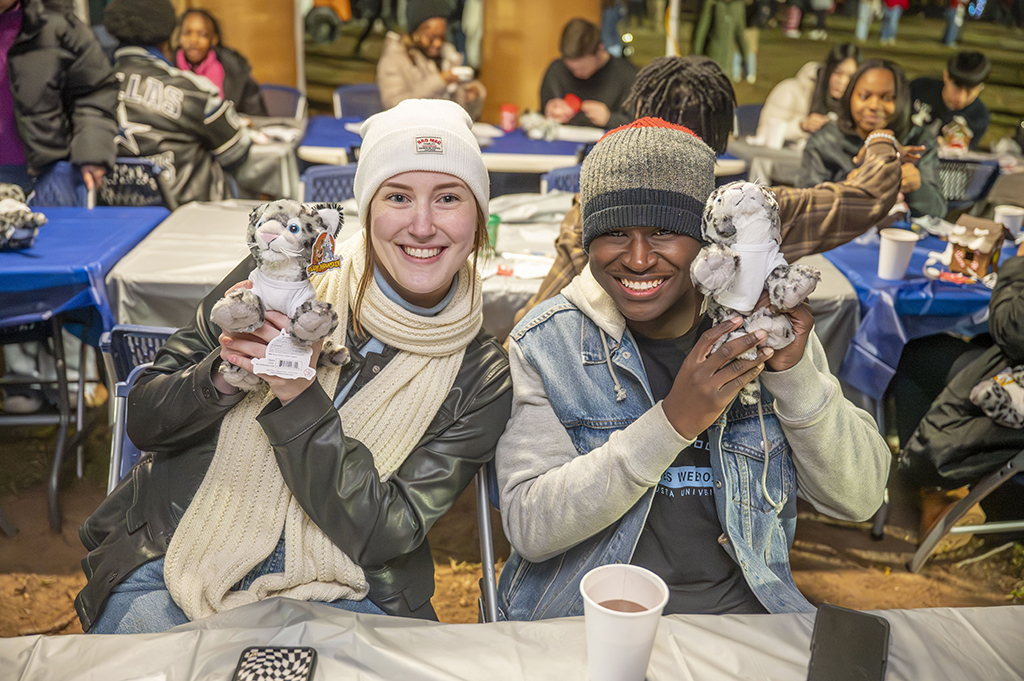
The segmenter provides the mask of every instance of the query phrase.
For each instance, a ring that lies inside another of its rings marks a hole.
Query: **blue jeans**
[[[867,40],[871,25],[873,22],[873,8],[871,0],[859,0],[858,9],[857,22],[855,32],[855,36],[857,40],[862,42]]]
[[[899,21],[904,9],[898,5],[893,7],[886,7],[883,13],[881,32],[880,38],[883,40],[890,39],[895,40]]]
[[[602,11],[601,36],[602,42],[605,47],[607,52],[613,56],[621,57],[624,46],[618,31],[617,24],[622,19],[625,14],[625,8],[617,4]]]
[[[164,580],[164,556],[139,567],[111,592],[100,615],[88,634],[127,634],[163,632],[175,626],[191,621],[172,598]],[[274,551],[235,586],[236,591],[246,589],[261,575],[284,571],[284,540],[283,535]],[[341,599],[324,604],[352,612],[385,615],[383,611],[366,598],[360,601]]]
[[[947,8],[945,12],[945,17],[947,21],[946,29],[943,41],[943,45],[950,46],[956,43],[959,37],[964,21],[965,10],[962,4],[957,9]]]

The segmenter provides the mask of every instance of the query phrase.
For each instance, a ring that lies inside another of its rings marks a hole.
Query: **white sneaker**
[[[808,33],[809,39],[816,41],[823,41],[827,39],[828,35],[826,31],[818,29],[814,29]]]
[[[2,411],[11,414],[30,414],[38,412],[42,408],[43,402],[42,396],[37,394],[29,395],[16,395],[8,396],[3,399]]]
[[[784,31],[784,36],[788,38],[795,39],[799,39],[801,36],[801,31],[794,29]]]

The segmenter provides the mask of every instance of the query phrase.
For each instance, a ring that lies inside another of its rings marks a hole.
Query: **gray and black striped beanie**
[[[596,236],[615,230],[630,227],[656,227],[701,240],[701,226],[705,203],[714,188],[714,151],[695,134],[687,128],[648,116],[608,132],[596,145],[583,163],[580,177],[583,247],[589,254],[589,245]]]

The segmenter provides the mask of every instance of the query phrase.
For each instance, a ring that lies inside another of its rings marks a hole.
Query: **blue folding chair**
[[[268,116],[277,117],[289,117],[302,120],[306,115],[307,99],[297,88],[281,85],[265,84],[258,87]]]
[[[579,180],[581,165],[562,168],[558,168],[546,173],[541,176],[541,193],[547,193],[551,191],[556,191],[579,192]]]
[[[112,429],[112,441],[107,493],[109,494],[137,462],[141,455],[140,450],[131,442],[126,433],[128,394],[145,368],[150,366],[158,351],[176,329],[168,327],[156,327],[133,325],[117,325],[101,339],[101,347],[115,383],[114,388],[114,423]]]
[[[354,181],[356,169],[356,164],[352,163],[344,166],[332,165],[320,165],[312,166],[303,173],[300,180],[300,190],[301,200],[307,202],[341,202],[354,197]]]
[[[948,210],[965,210],[985,197],[997,180],[1000,172],[998,160],[986,160],[976,161],[970,160],[944,159],[940,161],[939,174],[943,195],[948,203]]]
[[[45,174],[40,177],[35,185],[33,193],[28,202],[31,207],[85,207],[87,203],[87,191],[81,174],[69,161],[59,161]]]
[[[131,441],[126,431],[129,392],[143,371],[150,366],[158,351],[176,328],[129,325],[118,325],[100,341],[116,382],[114,389],[114,417],[107,494],[111,493],[120,481],[140,459],[142,453]],[[483,622],[497,622],[496,574],[490,509],[489,490],[496,499],[496,484],[492,464],[486,464],[480,468],[475,478],[478,524],[482,563],[481,596],[478,602],[479,620]],[[0,529],[7,530],[6,526],[0,523]],[[12,536],[15,529],[10,527]],[[5,520],[0,513],[0,521]]]
[[[750,104],[736,107],[734,115],[735,115],[734,135],[738,138],[746,136],[756,135],[759,120],[763,104]]]
[[[384,110],[380,96],[379,89],[376,83],[360,84],[343,85],[336,88],[333,94],[334,114],[335,118],[350,117],[365,119]]]
[[[168,179],[168,174],[150,159],[127,157],[118,157],[111,172],[107,174],[97,196],[97,204],[109,206],[164,206],[173,211],[177,206]]]

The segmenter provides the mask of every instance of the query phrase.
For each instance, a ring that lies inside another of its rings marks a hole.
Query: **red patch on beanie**
[[[644,117],[627,124],[608,131],[600,138],[598,142],[613,134],[624,130],[636,128],[659,128],[675,130],[688,133],[698,139],[702,139],[697,134],[685,126],[677,125],[655,117]]]

